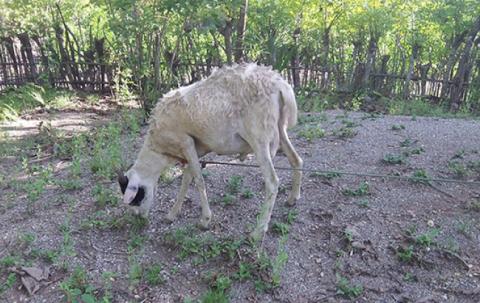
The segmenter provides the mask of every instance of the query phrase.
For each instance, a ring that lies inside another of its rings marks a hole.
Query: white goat
[[[126,174],[118,176],[124,203],[134,206],[135,212],[147,216],[152,204],[158,178],[164,169],[178,162],[185,164],[180,190],[176,201],[167,216],[170,221],[174,220],[180,211],[189,185],[193,179],[200,196],[202,213],[200,223],[207,229],[212,217],[208,202],[204,180],[201,173],[199,158],[211,152],[221,155],[239,154],[241,159],[253,151],[265,179],[265,202],[260,213],[257,225],[251,235],[255,239],[260,239],[267,230],[278,189],[279,182],[272,160],[279,147],[287,156],[291,166],[296,169],[293,173],[292,190],[287,202],[291,206],[300,198],[301,170],[303,162],[294,149],[287,135],[287,128],[295,125],[297,117],[297,106],[292,88],[280,75],[269,68],[250,64],[243,64],[217,70],[208,78],[189,86],[180,88],[167,94],[158,103],[153,111],[147,136],[136,161]]]

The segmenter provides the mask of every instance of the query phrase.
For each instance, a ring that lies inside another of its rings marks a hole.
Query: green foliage
[[[69,91],[55,89],[44,87],[29,83],[17,89],[12,90],[0,95],[0,121],[7,120],[11,120],[15,119],[26,110],[32,109],[38,107],[43,107],[57,109],[67,107],[74,99],[74,93]]]
[[[391,130],[397,131],[400,130],[404,130],[405,128],[406,127],[402,124],[394,124],[391,126]]]
[[[146,269],[145,275],[145,279],[147,283],[151,286],[155,286],[163,283],[165,281],[164,280],[161,274],[162,269],[162,265],[158,264],[154,264],[150,266]]]
[[[346,189],[342,190],[342,193],[346,196],[363,196],[368,195],[370,194],[368,182],[364,182],[360,184],[358,188],[353,190],[351,189]]]
[[[402,262],[407,262],[407,263],[412,261],[414,254],[414,247],[411,245],[407,247],[399,247],[397,250],[397,255]]]
[[[347,127],[345,126],[338,129],[334,130],[333,134],[338,137],[343,139],[352,138],[356,136],[358,132],[351,127]]]
[[[254,197],[255,195],[251,189],[247,188],[243,190],[241,196],[246,199],[250,199]]]
[[[288,224],[281,222],[274,222],[272,225],[272,231],[282,236],[288,235],[289,231],[289,224]]]
[[[300,130],[297,133],[299,137],[302,137],[310,141],[321,138],[325,136],[325,130],[320,127],[322,126],[318,125],[306,125]]]
[[[88,283],[87,278],[87,274],[85,270],[81,267],[76,267],[70,277],[66,280],[60,283],[60,289],[64,292],[65,298],[67,302],[78,302],[93,303],[98,302],[94,294],[95,287]]]
[[[17,280],[16,274],[14,273],[9,273],[4,283],[0,282],[0,295],[7,290],[13,287],[13,286]]]
[[[448,164],[448,168],[449,170],[455,177],[460,178],[466,177],[469,173],[468,168],[462,163],[458,161],[449,161]]]
[[[225,205],[229,205],[233,204],[235,200],[235,196],[231,194],[228,193],[224,195],[220,201]]]
[[[340,276],[342,275],[337,274],[337,294],[338,294],[342,295],[349,299],[353,299],[361,295],[363,291],[363,286],[359,284],[355,285],[353,285],[347,278]]]
[[[382,158],[383,163],[397,165],[406,163],[406,158],[402,155],[391,154],[387,154]]]
[[[90,167],[92,172],[97,175],[104,178],[110,179],[114,177],[117,170],[121,168],[122,161],[121,154],[121,128],[117,123],[113,122],[108,125],[102,127],[95,133],[94,144],[90,161]]]
[[[233,195],[234,195],[241,191],[240,190],[243,183],[243,177],[239,175],[234,175],[229,178],[227,185],[227,192]]]
[[[414,183],[417,183],[430,184],[431,177],[428,174],[425,169],[416,169],[410,178],[410,181]]]
[[[92,193],[96,201],[97,205],[101,208],[103,208],[108,205],[112,206],[116,206],[118,202],[118,194],[117,192],[105,187],[101,184],[96,184],[93,188]]]
[[[440,229],[434,228],[435,229],[431,229],[427,232],[419,235],[415,238],[416,243],[423,246],[428,247],[435,243],[435,239],[438,235],[440,231]]]

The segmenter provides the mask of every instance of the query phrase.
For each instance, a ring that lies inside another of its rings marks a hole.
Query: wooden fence
[[[58,62],[46,56],[37,48],[33,47],[27,48],[21,43],[12,39],[0,39],[0,92],[5,90],[10,87],[18,87],[28,82],[43,84],[48,84],[54,87],[59,87],[73,89],[102,92],[110,90],[113,84],[114,66],[105,63],[69,61]]]

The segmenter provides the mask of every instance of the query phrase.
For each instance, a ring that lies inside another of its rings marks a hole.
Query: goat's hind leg
[[[267,230],[278,191],[279,181],[278,177],[274,169],[273,163],[272,161],[268,144],[259,144],[254,148],[257,161],[262,171],[265,181],[265,200],[258,215],[257,224],[254,230],[251,234],[252,239],[255,241],[261,240]]]
[[[288,137],[288,135],[285,127],[281,127],[280,132],[280,145],[282,150],[286,155],[292,168],[294,168],[293,174],[292,187],[291,191],[287,200],[287,204],[291,206],[295,205],[296,201],[300,198],[301,184],[302,175],[303,161],[295,150]]]
[[[183,175],[181,184],[179,192],[177,196],[176,202],[170,210],[166,217],[169,222],[173,222],[175,220],[179,213],[185,200],[185,199],[188,189],[189,186],[192,181],[193,177],[189,167],[187,164],[183,170]]]

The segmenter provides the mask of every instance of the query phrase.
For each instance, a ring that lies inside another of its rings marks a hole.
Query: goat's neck
[[[132,169],[133,169],[144,178],[150,179],[157,180],[162,172],[167,167],[169,163],[168,158],[162,155],[151,150],[146,143],[142,148]]]

